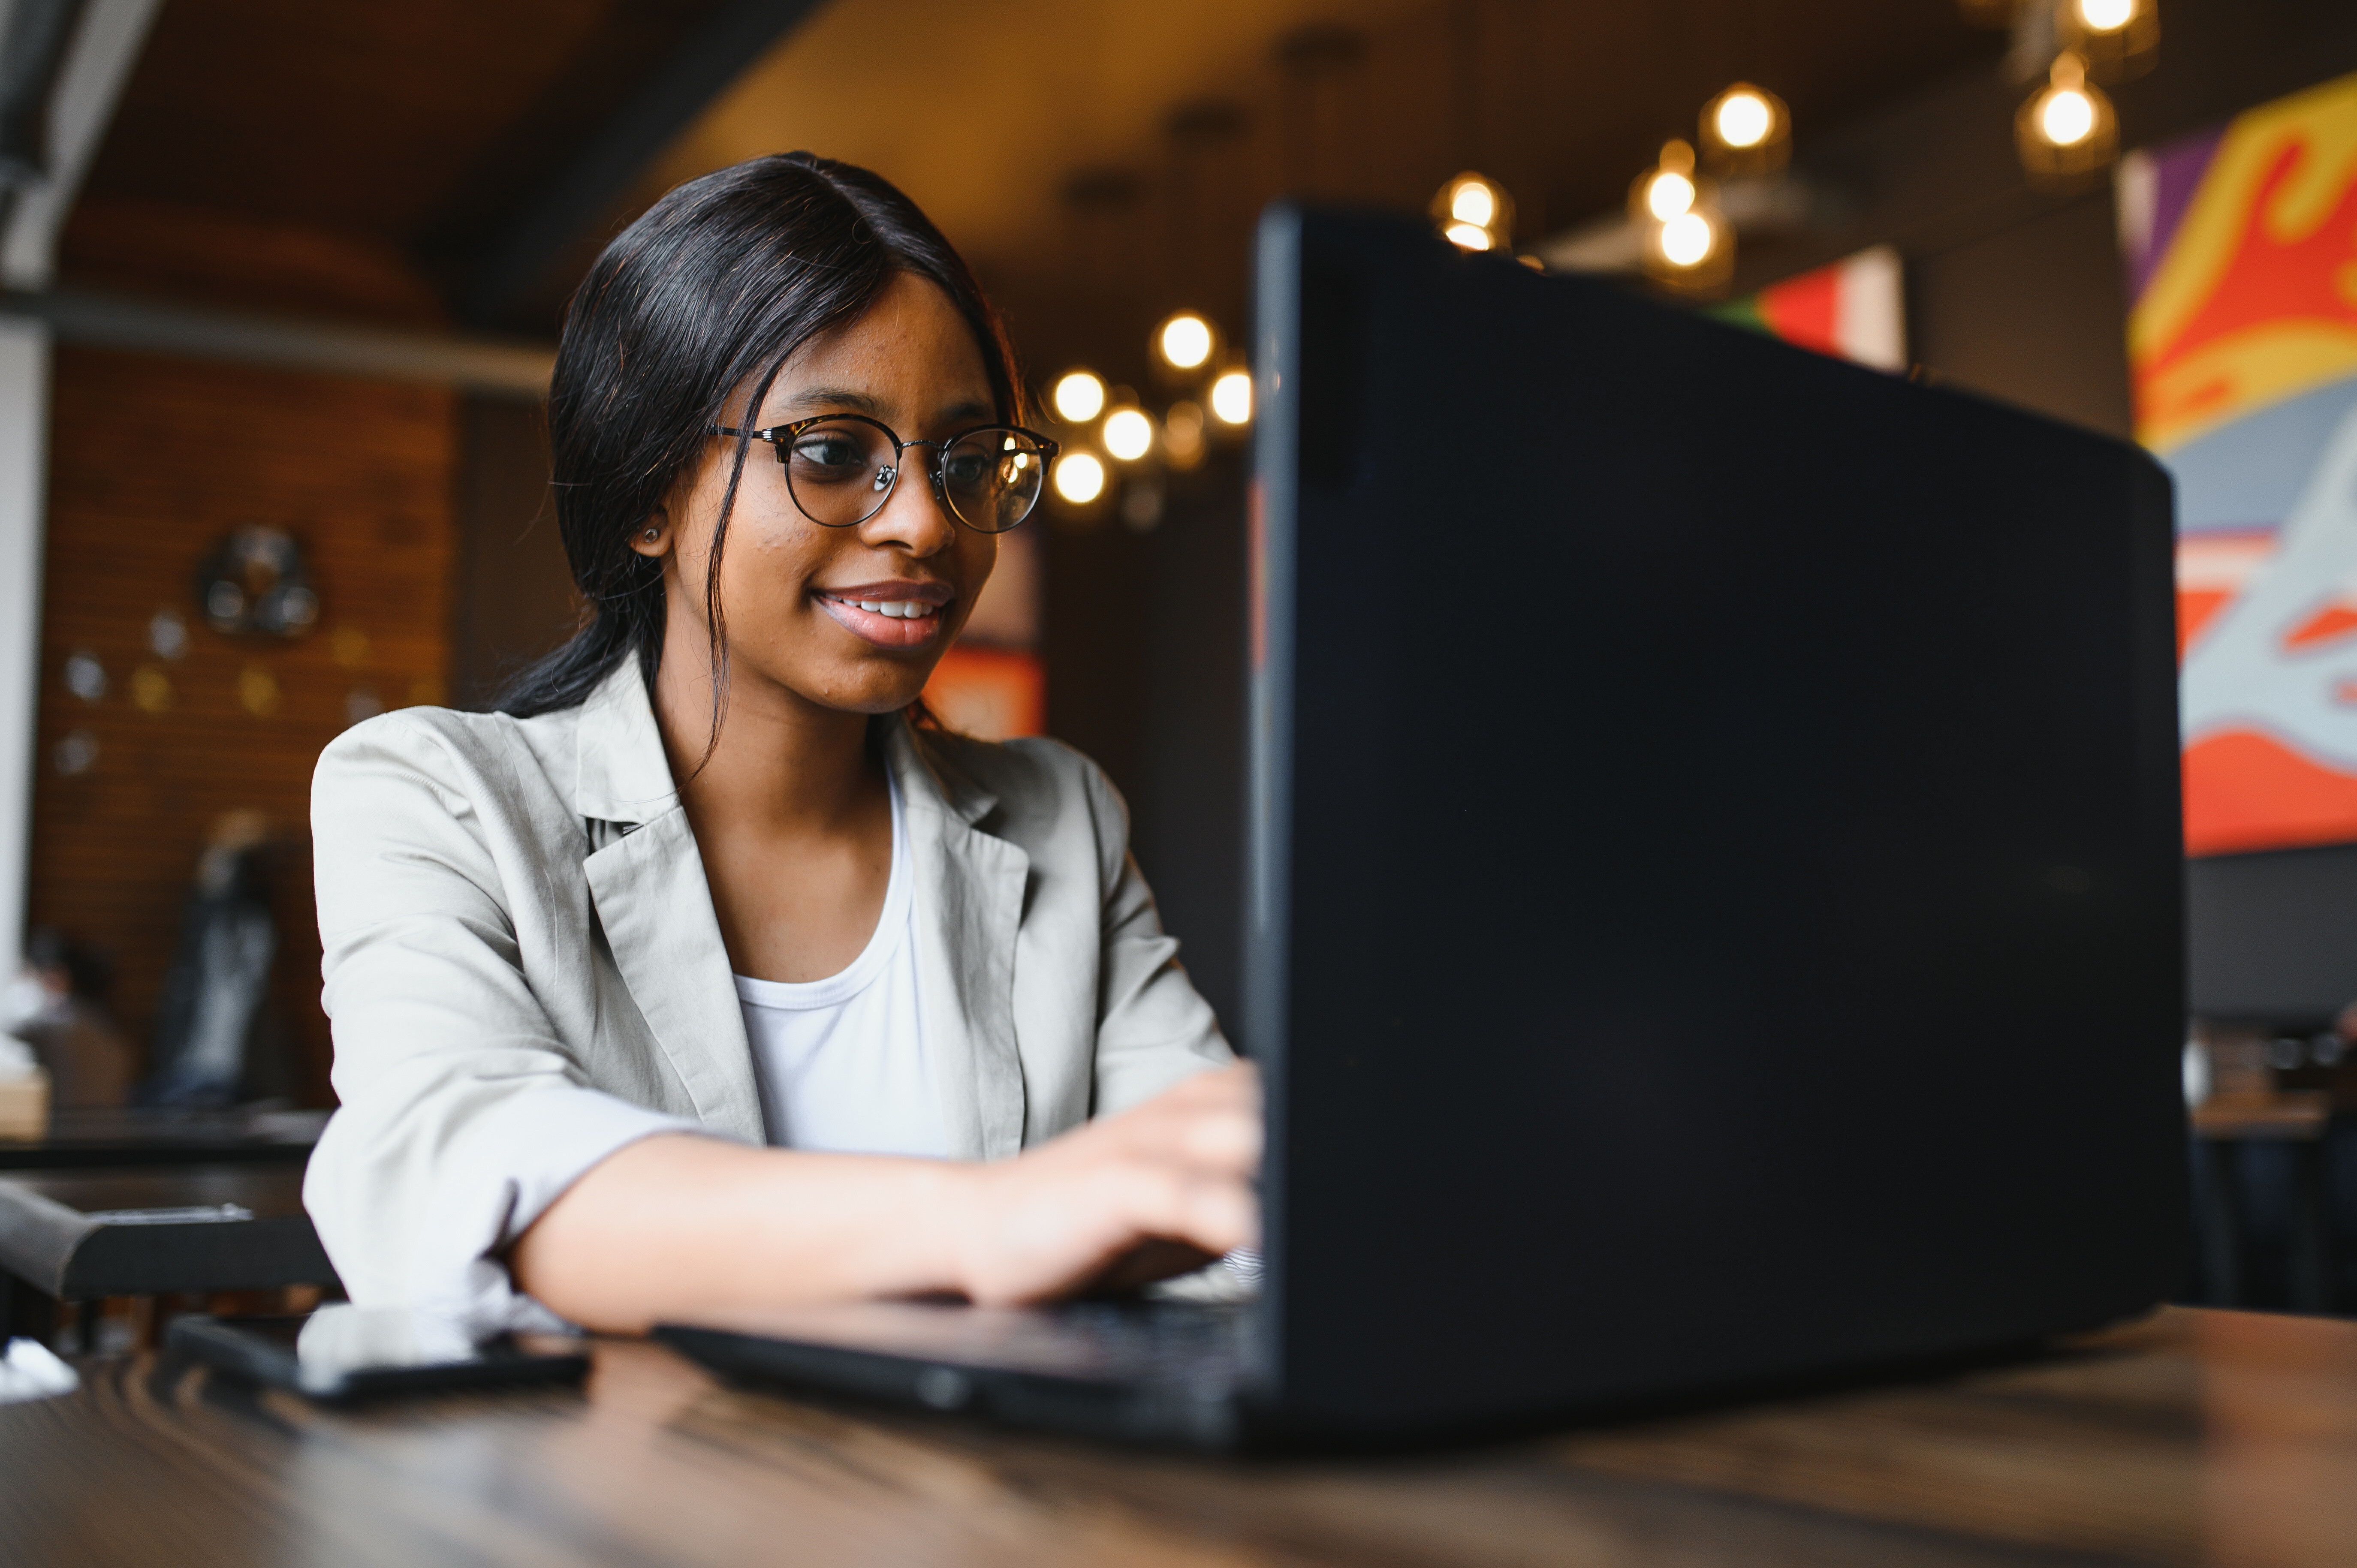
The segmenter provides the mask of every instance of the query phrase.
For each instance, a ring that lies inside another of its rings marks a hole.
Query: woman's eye
[[[796,441],[791,450],[791,460],[797,468],[810,472],[813,478],[849,478],[860,472],[866,467],[861,445],[850,437],[837,434],[819,434],[805,436]]]
[[[989,480],[994,467],[991,454],[956,449],[949,455],[943,465],[944,478],[949,484],[963,489],[979,488]]]

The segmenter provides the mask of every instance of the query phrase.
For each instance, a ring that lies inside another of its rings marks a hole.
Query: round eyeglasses
[[[798,510],[823,527],[853,527],[873,517],[888,502],[911,447],[932,447],[936,454],[928,471],[936,495],[960,521],[979,532],[995,534],[1013,529],[1029,514],[1042,492],[1049,466],[1059,451],[1058,443],[1017,426],[991,426],[967,431],[945,442],[903,441],[887,425],[861,414],[827,414],[756,431],[713,424],[711,434],[766,441],[774,448]]]

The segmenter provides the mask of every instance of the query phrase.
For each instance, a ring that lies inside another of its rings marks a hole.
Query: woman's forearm
[[[759,1149],[685,1133],[651,1137],[620,1149],[579,1178],[516,1242],[508,1260],[517,1286],[565,1317],[593,1328],[633,1333],[671,1318],[796,1304],[951,1292],[989,1304],[1046,1300],[1115,1278],[1146,1277],[1258,1241],[1256,1175],[1262,1138],[1258,1079],[1248,1064],[1200,1073],[1140,1106],[1093,1122],[1008,1160],[983,1164]]]
[[[515,1243],[509,1261],[517,1286],[567,1319],[596,1329],[638,1333],[668,1317],[743,1307],[960,1290],[955,1211],[974,1168],[960,1163],[754,1148],[700,1136],[668,1134],[629,1144],[583,1175]]]

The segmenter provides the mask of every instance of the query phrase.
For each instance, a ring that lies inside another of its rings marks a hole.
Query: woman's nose
[[[921,557],[934,553],[953,542],[958,524],[934,481],[933,466],[922,460],[922,448],[905,454],[898,466],[878,470],[878,488],[891,485],[891,493],[884,505],[859,529],[864,541],[874,545],[897,544]]]

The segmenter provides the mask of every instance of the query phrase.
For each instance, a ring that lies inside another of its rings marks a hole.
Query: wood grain
[[[282,844],[274,1005],[296,1036],[296,1099],[329,1104],[307,846],[309,776],[319,749],[347,725],[347,696],[365,689],[388,706],[439,699],[447,673],[455,435],[450,392],[68,347],[56,352],[29,918],[105,950],[117,967],[113,1005],[135,1041],[146,1042],[199,849],[218,815],[241,807],[264,811]],[[321,631],[299,642],[224,638],[203,626],[193,594],[197,565],[231,529],[251,521],[285,529],[305,543],[322,605]],[[188,620],[189,651],[178,662],[158,659],[146,646],[148,620],[165,607]],[[78,650],[95,654],[110,678],[104,696],[87,703],[65,688],[63,665]],[[58,742],[77,731],[97,740],[96,765],[70,777],[55,766]],[[242,704],[239,682],[250,671],[266,673],[278,691],[276,711],[260,717]],[[169,683],[169,706],[149,713],[135,702],[135,671],[145,665]]]
[[[0,1539],[42,1564],[262,1562],[554,1563],[739,1563],[1298,1564],[1761,1563],[1903,1568],[2103,1562],[2286,1568],[2348,1562],[2357,1515],[2357,1326],[2251,1315],[2173,1311],[2048,1359],[1997,1370],[1441,1455],[1372,1460],[1209,1461],[1116,1451],[913,1418],[887,1418],[723,1386],[653,1345],[604,1341],[587,1391],[447,1398],[337,1414],[145,1357],[87,1364],[84,1390],[66,1399],[0,1410]]]

